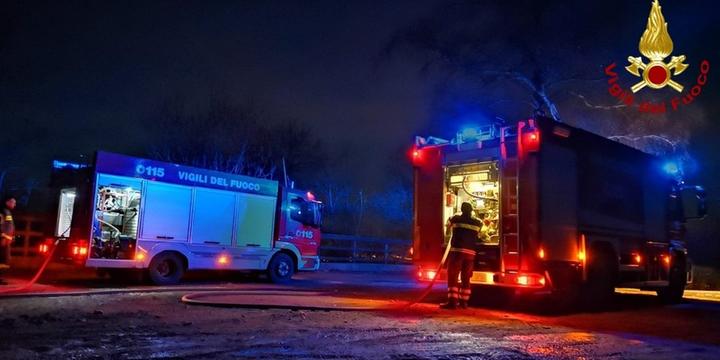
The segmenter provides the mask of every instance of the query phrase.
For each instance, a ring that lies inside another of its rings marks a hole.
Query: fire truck
[[[569,298],[610,299],[616,286],[653,290],[670,303],[680,301],[686,285],[693,278],[684,238],[686,220],[705,217],[704,190],[698,186],[688,186],[676,177],[678,168],[654,156],[587,131],[545,118],[539,117],[508,126],[487,126],[462,130],[453,140],[417,137],[411,155],[414,169],[413,256],[421,281],[446,277],[444,269],[437,273],[438,265],[451,235],[446,221],[458,212],[463,202],[469,202],[484,225],[478,237],[472,284],[505,288],[511,292],[527,292]]]
[[[58,190],[57,219],[54,236],[60,240],[53,259],[71,261],[83,266],[101,269],[112,274],[124,269],[143,269],[154,283],[163,285],[178,283],[186,271],[195,269],[263,271],[273,282],[286,282],[298,271],[313,271],[319,268],[318,248],[320,243],[321,204],[312,193],[280,186],[280,182],[98,151],[91,166],[55,161],[53,181]],[[40,245],[40,252],[49,252],[51,242]]]

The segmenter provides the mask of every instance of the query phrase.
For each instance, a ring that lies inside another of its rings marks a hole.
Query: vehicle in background
[[[578,294],[599,301],[611,296],[616,286],[655,290],[664,299],[670,302],[680,302],[686,283],[691,281],[691,267],[684,240],[686,220],[705,216],[704,193],[701,187],[686,185],[676,178],[677,167],[661,163],[659,158],[592,133],[544,118],[524,120],[507,127],[489,126],[461,131],[453,140],[417,137],[412,153],[414,173],[413,254],[419,277],[425,281],[444,274],[435,272],[450,234],[445,222],[459,211],[461,203],[470,201],[484,224],[478,242],[472,283],[554,295],[559,299],[577,299]]]
[[[179,282],[185,271],[197,269],[265,271],[273,282],[287,282],[296,271],[318,270],[319,264],[318,249],[320,242],[321,204],[311,193],[283,187],[276,181],[208,170],[105,152],[97,152],[93,166],[55,162],[54,182],[59,189],[59,196],[55,237],[61,239],[54,256],[59,260],[75,262],[80,265],[116,272],[120,269],[146,269],[155,284],[173,284]],[[40,251],[48,253],[50,242],[40,245]]]

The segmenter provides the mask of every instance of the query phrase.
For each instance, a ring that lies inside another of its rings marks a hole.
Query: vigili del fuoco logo
[[[628,73],[640,79],[630,89],[630,91],[622,88],[618,83],[619,76],[616,63],[611,64],[605,68],[605,73],[608,77],[609,93],[620,100],[628,106],[636,107],[638,111],[645,113],[665,113],[669,111],[676,111],[683,106],[689,105],[701,94],[703,86],[706,84],[710,65],[708,60],[702,60],[699,64],[699,73],[694,84],[683,93],[687,87],[679,81],[672,78],[682,73],[691,66],[685,63],[686,59],[685,55],[672,56],[673,50],[673,42],[668,31],[668,24],[665,20],[658,0],[653,1],[646,28],[640,39],[639,46],[639,52],[644,56],[628,56],[629,64],[624,68]],[[679,93],[668,101],[659,102],[639,101],[635,94],[644,91],[651,91],[669,87]],[[666,62],[667,56],[672,57]]]

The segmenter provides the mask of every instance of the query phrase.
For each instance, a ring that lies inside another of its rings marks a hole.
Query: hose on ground
[[[58,237],[53,244],[45,260],[39,269],[31,280],[27,283],[19,287],[13,288],[0,289],[0,296],[3,294],[23,291],[28,289],[34,285],[37,282],[52,259],[54,253],[60,240]]]
[[[440,262],[434,276],[431,280],[427,288],[423,291],[419,297],[405,305],[402,309],[406,309],[422,301],[429,295],[432,290],[437,278],[438,278],[441,271],[448,257],[451,246],[451,241],[449,241],[446,247]]]

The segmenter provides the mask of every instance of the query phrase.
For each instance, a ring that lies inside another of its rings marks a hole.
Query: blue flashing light
[[[57,160],[53,160],[53,168],[56,169],[79,169],[87,167],[87,165],[80,164],[76,163],[66,162]]]
[[[677,163],[673,161],[671,161],[665,163],[662,168],[668,175],[676,176],[680,173],[680,169]]]
[[[463,139],[473,139],[478,137],[479,133],[478,128],[474,127],[467,127],[463,129],[462,128],[461,132]]]

